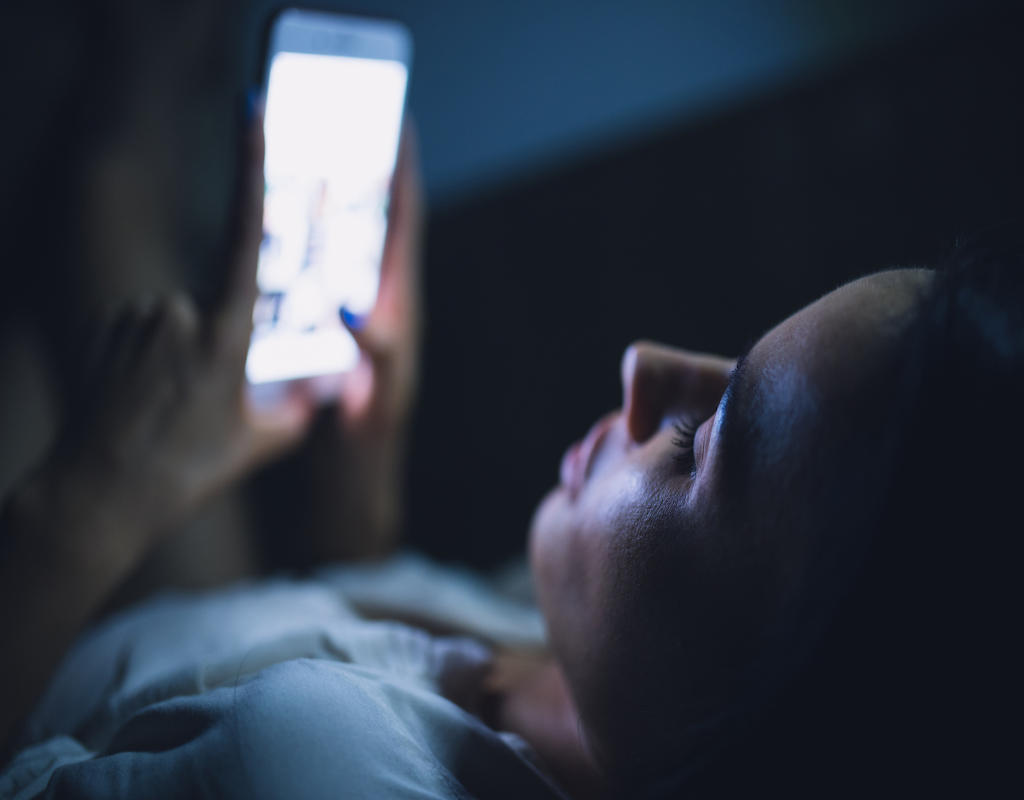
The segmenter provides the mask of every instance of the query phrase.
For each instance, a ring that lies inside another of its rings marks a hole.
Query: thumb
[[[341,314],[341,321],[358,346],[361,352],[373,362],[374,367],[383,366],[382,362],[389,358],[395,347],[395,338],[391,333],[388,325],[380,323],[375,317],[373,313],[365,316],[355,315],[343,308]]]
[[[360,349],[360,360],[356,368],[344,376],[341,391],[341,414],[350,422],[360,421],[369,422],[381,413],[387,414],[387,409],[381,407],[383,398],[389,398],[394,392],[394,373],[393,364],[397,349],[396,337],[390,327],[374,317],[357,318],[347,312],[342,314],[342,321]]]

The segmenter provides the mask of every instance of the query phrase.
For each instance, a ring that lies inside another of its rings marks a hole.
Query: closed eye
[[[696,477],[695,442],[695,434],[698,427],[696,421],[689,417],[683,417],[673,423],[676,436],[671,440],[677,449],[673,455],[673,459],[678,474]]]

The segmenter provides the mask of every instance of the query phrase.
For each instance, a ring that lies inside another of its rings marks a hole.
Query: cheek
[[[652,464],[637,460],[601,476],[571,503],[567,492],[556,490],[547,496],[535,514],[530,535],[530,552],[538,600],[547,622],[550,648],[559,661],[581,715],[596,721],[622,714],[621,702],[630,707],[632,695],[623,684],[623,675],[631,676],[636,667],[636,628],[644,622],[635,613],[637,556],[661,530],[654,530],[667,508],[663,476],[655,471]]]
[[[604,611],[617,590],[614,582],[617,572],[615,561],[648,504],[645,478],[632,467],[625,467],[592,482],[573,503],[565,490],[557,489],[550,493],[540,505],[532,522],[529,543],[532,570],[539,604],[547,620],[556,653],[588,646],[591,631],[604,625]]]

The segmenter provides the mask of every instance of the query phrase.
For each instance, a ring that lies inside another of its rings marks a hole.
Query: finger
[[[125,334],[132,324],[133,306],[129,304],[121,306],[110,313],[109,319],[104,321],[97,332],[93,343],[90,364],[91,368],[87,373],[87,378],[91,381],[102,380],[109,377],[113,366],[121,355],[117,352],[126,346],[125,339]]]
[[[251,331],[253,310],[257,296],[256,275],[259,251],[263,236],[264,165],[264,138],[262,113],[257,113],[250,124],[243,141],[241,166],[239,174],[231,248],[228,257],[228,273],[221,303],[214,316],[213,336],[216,346],[234,353],[247,347]]]
[[[200,317],[199,312],[191,296],[183,292],[173,292],[166,302],[166,312],[169,322],[178,339],[184,341],[193,341],[198,334],[200,325]]]
[[[108,319],[98,326],[86,351],[88,355],[79,377],[80,383],[73,394],[74,400],[69,406],[68,417],[75,422],[69,426],[75,429],[78,419],[92,416],[98,408],[106,404],[110,393],[123,374],[123,367],[134,347],[133,338],[130,334],[138,324],[137,316],[138,308],[133,304],[124,304],[111,311]]]
[[[122,381],[130,372],[139,359],[152,336],[156,322],[160,312],[160,305],[155,298],[142,297],[125,306],[112,327],[107,342],[107,351],[99,378],[105,383],[112,384]]]
[[[343,314],[342,322],[353,337],[360,351],[370,368],[370,382],[354,377],[352,381],[347,374],[342,385],[343,395],[360,395],[359,405],[365,409],[377,397],[391,397],[402,393],[396,383],[401,371],[396,368],[402,346],[400,332],[385,320],[372,315],[356,328]],[[407,370],[409,380],[415,380],[415,358]],[[347,412],[353,412],[355,408],[346,408]]]
[[[199,350],[196,346],[200,331],[200,318],[199,313],[191,297],[186,294],[179,292],[174,294],[166,301],[162,315],[162,328],[160,332],[166,340],[165,352],[168,364],[158,364],[157,368],[170,373],[181,390],[199,365],[197,361]]]
[[[388,231],[382,260],[380,286],[377,303],[373,312],[375,316],[412,325],[417,324],[420,257],[424,204],[415,131],[412,121],[408,121],[404,130],[391,195]]]
[[[167,362],[169,352],[177,359],[193,357],[191,352],[185,352],[186,342],[191,344],[198,331],[198,313],[191,298],[183,292],[175,292],[159,300],[145,299],[136,306],[134,329],[130,334],[131,339],[129,359],[123,365],[125,372],[139,371],[143,363],[158,362],[148,367],[152,370],[166,371],[168,367],[175,369],[180,365]]]
[[[100,318],[88,321],[84,331],[78,357],[76,361],[80,366],[78,379],[88,385],[94,383],[105,364],[109,351],[114,341],[114,333],[126,309],[124,306],[103,309]]]
[[[135,406],[140,413],[144,408],[153,413],[159,413],[168,399],[184,396],[197,363],[198,350],[195,346],[199,327],[199,317],[191,298],[182,293],[176,293],[165,299],[146,312],[136,329],[130,360],[123,366],[123,378],[120,382],[119,395],[122,401]],[[139,420],[147,419],[147,414],[141,413]]]
[[[341,386],[339,411],[344,419],[371,422],[375,410],[379,412],[380,399],[391,397],[396,393],[393,384],[395,375],[394,362],[397,347],[394,332],[389,326],[371,315],[362,327],[353,327],[343,315],[342,321],[355,340],[362,356],[357,366],[344,376]]]
[[[380,415],[374,412],[379,410],[379,399],[387,394],[378,390],[378,383],[387,373],[381,369],[372,360],[364,356],[355,367],[344,375],[340,388],[339,398],[341,402],[337,406],[337,411],[343,421],[349,424],[360,424],[372,427],[380,421]]]
[[[385,366],[385,361],[390,358],[395,349],[395,337],[390,327],[372,316],[361,318],[353,316],[343,312],[341,316],[342,323],[352,336],[360,350],[364,355],[368,356],[375,366]]]
[[[390,224],[401,234],[415,233],[421,224],[425,205],[422,185],[417,132],[415,124],[412,119],[408,118],[403,129],[392,189],[392,196],[389,210]]]

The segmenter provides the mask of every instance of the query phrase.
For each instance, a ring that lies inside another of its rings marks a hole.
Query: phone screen
[[[341,321],[342,310],[358,316],[372,311],[376,298],[387,225],[389,192],[397,156],[408,76],[409,36],[402,25],[291,9],[279,16],[272,32],[265,89],[265,183],[264,236],[260,251],[257,276],[259,294],[254,312],[254,327],[246,367],[247,379],[255,384],[346,372],[357,364],[358,348]]]

